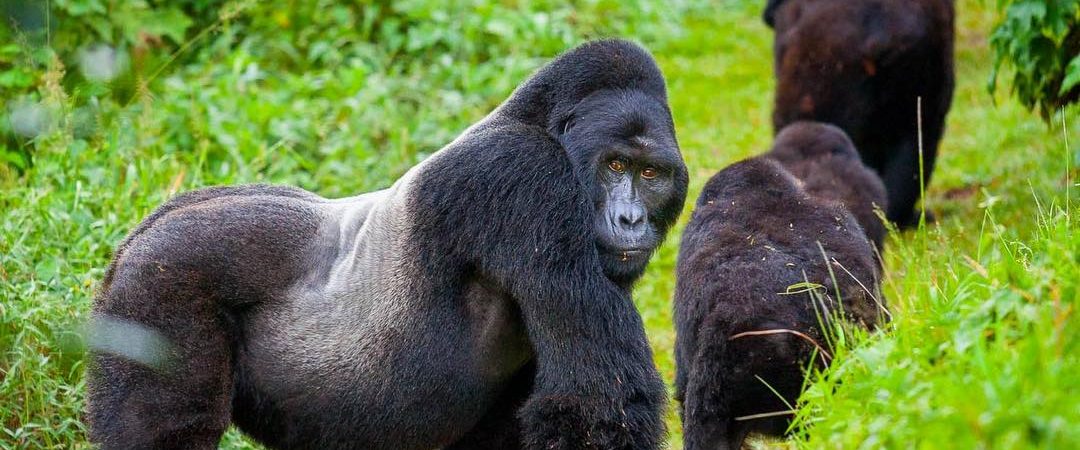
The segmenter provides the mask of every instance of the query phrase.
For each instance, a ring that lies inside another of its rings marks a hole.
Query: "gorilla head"
[[[800,121],[787,126],[777,134],[771,153],[772,157],[782,162],[803,159],[837,158],[844,161],[859,160],[859,155],[854,145],[844,131],[833,125],[818,122]]]
[[[839,202],[854,215],[868,238],[878,249],[882,251],[886,228],[874,209],[887,210],[888,202],[885,186],[877,174],[862,163],[859,153],[844,131],[835,126],[819,122],[799,121],[786,126],[777,136],[772,148],[767,156],[778,161],[799,180],[807,193],[817,198]]]
[[[669,114],[663,104],[637,91],[605,90],[593,94],[582,100],[563,123],[558,137],[575,165],[581,179],[593,197],[596,210],[594,221],[597,248],[606,274],[614,281],[624,284],[637,279],[644,270],[651,254],[662,241],[666,231],[679,214],[687,187],[687,172],[680,155]]]
[[[523,84],[489,118],[492,124],[513,121],[540,126],[560,143],[571,159],[582,187],[592,196],[595,209],[593,221],[597,247],[606,275],[625,289],[641,275],[650,256],[680,213],[687,189],[688,177],[677,142],[662,73],[649,53],[637,45],[617,40],[601,40],[586,43],[551,62]]]

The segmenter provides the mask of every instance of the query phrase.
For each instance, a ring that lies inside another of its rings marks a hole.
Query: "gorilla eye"
[[[611,160],[608,165],[609,169],[617,173],[623,173],[625,170],[625,165],[621,161],[617,160]]]
[[[655,179],[658,174],[657,170],[653,168],[644,168],[641,173],[641,177],[645,179]]]

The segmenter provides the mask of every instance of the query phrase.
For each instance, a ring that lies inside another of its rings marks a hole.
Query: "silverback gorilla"
[[[917,98],[922,97],[924,182],[929,182],[953,93],[954,83],[953,52],[954,0],[768,0],[764,20],[775,29],[774,68],[777,80],[773,121],[776,132],[795,120],[813,120],[835,124],[848,134],[862,156],[862,161],[881,175],[888,192],[887,218],[903,226],[913,225],[919,219],[913,209],[920,195],[917,112]]]
[[[838,202],[852,213],[869,240],[874,244],[877,250],[881,251],[886,231],[884,224],[875,211],[879,208],[885,211],[887,204],[886,191],[881,179],[861,162],[860,157],[851,141],[842,130],[832,125],[814,122],[793,122],[778,133],[772,148],[766,155],[780,162],[788,172],[798,179],[806,193],[816,198]]]
[[[426,449],[434,448],[653,449],[663,440],[664,391],[629,290],[682,208],[688,178],[675,137],[663,76],[647,51],[629,42],[610,40],[585,44],[556,58],[519,87],[500,107],[385,190],[332,201],[296,188],[264,186],[216,187],[179,195],[156,210],[120,244],[94,305],[94,320],[160,338],[165,356],[162,365],[147,365],[108,345],[96,347],[89,376],[87,416],[92,439],[107,448],[214,448],[230,422],[268,446],[280,448]]]
[[[719,172],[707,182],[684,232],[678,258],[675,301],[676,343],[676,399],[680,401],[684,427],[684,445],[687,450],[739,449],[749,432],[783,435],[790,421],[789,406],[797,403],[808,364],[827,364],[831,347],[821,328],[837,313],[862,326],[875,326],[882,306],[876,296],[879,274],[872,247],[854,217],[838,203],[809,195],[778,161],[765,156],[739,162]],[[805,282],[820,286],[807,293]]]

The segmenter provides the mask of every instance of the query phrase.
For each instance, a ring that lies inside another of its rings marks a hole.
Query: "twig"
[[[1071,179],[1071,164],[1073,157],[1070,148],[1068,138],[1068,133],[1065,107],[1061,108],[1062,127],[1066,153],[1066,206],[1065,210],[1066,226],[1067,230],[1071,224],[1071,187],[1072,183]]]
[[[795,414],[798,411],[794,410],[784,410],[782,411],[778,411],[748,415],[735,417],[734,420],[737,421],[743,421],[764,418]]]
[[[919,226],[921,230],[925,225],[926,201],[925,192],[924,169],[923,127],[922,108],[922,96],[917,96],[917,119],[918,141],[919,169],[920,199],[920,219]]]
[[[823,358],[825,363],[828,364],[832,359],[832,355],[827,352],[816,340],[805,334],[796,330],[786,329],[771,329],[767,330],[750,331],[738,333],[729,337],[727,341],[732,341],[743,337],[782,334],[791,334],[801,338],[807,341],[817,348]]]
[[[184,53],[188,50],[196,43],[218,29],[225,23],[231,20],[251,6],[252,2],[242,1],[227,5],[213,23],[203,29],[193,37],[185,42],[176,50],[169,55],[168,59],[157,67],[151,75],[144,80],[140,80],[140,84],[149,92],[149,84],[157,78],[166,68],[170,66]],[[140,92],[137,91],[124,106],[133,104],[136,99],[140,97]]]
[[[877,296],[866,287],[863,282],[856,277],[837,260],[833,257],[833,262],[838,266],[856,282],[874,301],[879,308],[883,311],[890,321],[892,320],[892,315],[885,305],[881,303]]]

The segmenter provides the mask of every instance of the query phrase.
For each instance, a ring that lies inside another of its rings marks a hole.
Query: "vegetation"
[[[707,178],[729,163],[764,150],[771,140],[771,32],[760,22],[760,1],[631,1],[585,0],[572,8],[555,1],[361,2],[276,0],[272,2],[52,0],[49,16],[26,13],[0,30],[0,213],[0,448],[85,448],[85,428],[81,421],[84,365],[80,329],[113,248],[143,216],[174,193],[214,184],[267,182],[298,185],[326,196],[341,196],[384,187],[492,108],[528,73],[552,55],[584,39],[605,35],[630,36],[655,51],[667,76],[680,142],[691,173],[690,205]],[[885,292],[895,318],[887,331],[871,336],[846,336],[832,369],[816,376],[802,402],[794,441],[755,443],[813,448],[884,447],[1074,448],[1080,446],[1080,357],[1076,311],[1080,297],[1077,164],[1080,133],[1076,107],[1064,110],[1049,129],[1008,98],[988,96],[983,83],[994,68],[988,43],[998,14],[981,0],[960,0],[957,45],[958,89],[927,203],[939,220],[923,229],[892,235],[887,243]],[[670,383],[673,376],[671,306],[678,226],[634,292],[661,370]],[[225,449],[253,446],[235,430],[222,442]],[[680,448],[678,417],[669,414],[672,448]],[[27,2],[0,0],[0,11],[11,14]]]
[[[990,84],[991,91],[995,90],[998,71],[1005,64],[1013,68],[1012,88],[1019,100],[1030,109],[1037,109],[1047,119],[1062,106],[1080,101],[1080,0],[997,0],[998,7],[1004,12],[1004,17],[995,28],[991,40],[995,55],[995,63]]]

